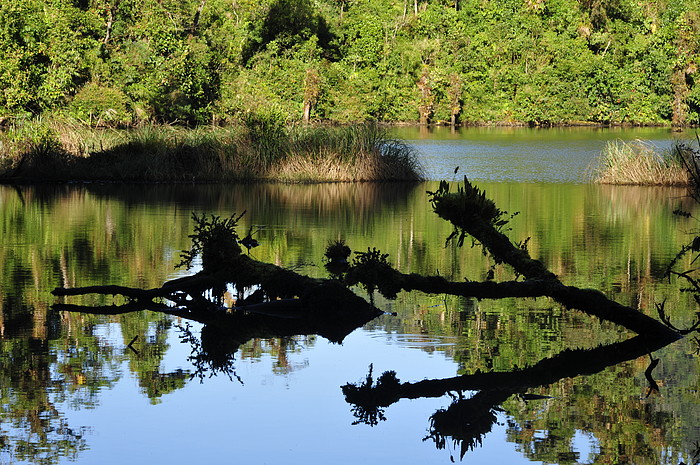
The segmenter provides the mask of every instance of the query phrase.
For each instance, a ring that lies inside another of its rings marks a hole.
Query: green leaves
[[[126,121],[156,120],[194,125],[235,120],[247,111],[273,105],[282,109],[291,120],[302,119],[306,71],[316,69],[320,86],[313,113],[317,119],[418,121],[421,113],[428,122],[518,122],[536,125],[587,121],[605,123],[637,123],[696,123],[700,114],[700,91],[696,83],[700,57],[700,11],[693,1],[640,3],[629,0],[482,0],[405,2],[306,0],[227,1],[223,0],[94,0],[90,2],[19,0],[0,4],[0,111],[6,114],[39,113],[65,108],[88,81],[110,88],[127,96]],[[418,86],[423,75],[430,77],[430,106]]]

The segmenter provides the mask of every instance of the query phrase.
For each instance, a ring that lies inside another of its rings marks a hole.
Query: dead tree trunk
[[[309,123],[311,118],[311,112],[319,97],[321,92],[320,93],[321,80],[318,71],[314,68],[307,69],[304,81],[304,96],[303,119],[304,123]]]
[[[448,183],[442,182],[438,191],[430,193],[435,214],[455,225],[455,231],[451,237],[462,243],[467,236],[471,236],[495,258],[496,262],[510,265],[517,274],[524,277],[524,281],[492,282],[451,282],[439,276],[424,276],[416,274],[404,274],[390,267],[386,261],[372,261],[350,268],[346,275],[346,282],[351,285],[362,284],[368,289],[378,289],[385,297],[394,298],[398,292],[418,290],[426,293],[447,294],[484,299],[497,299],[509,297],[550,297],[563,305],[620,325],[639,334],[657,337],[679,337],[679,333],[663,323],[632,308],[620,304],[608,298],[600,291],[593,289],[585,289],[564,285],[557,276],[546,268],[543,263],[530,257],[526,249],[515,245],[501,230],[507,222],[502,211],[477,188],[473,187],[465,177],[464,184],[456,193],[450,193]]]

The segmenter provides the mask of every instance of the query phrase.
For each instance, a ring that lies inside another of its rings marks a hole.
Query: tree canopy
[[[0,6],[0,117],[63,113],[95,123],[124,124],[147,120],[196,124],[238,120],[248,112],[272,108],[297,121],[305,117],[343,121],[365,121],[562,124],[576,122],[696,125],[700,114],[700,87],[696,85],[700,55],[700,6],[692,0],[431,0],[424,1],[334,0],[55,0],[17,0]]]

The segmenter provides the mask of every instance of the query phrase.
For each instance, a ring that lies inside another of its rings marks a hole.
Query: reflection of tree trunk
[[[32,318],[33,322],[32,333],[32,337],[43,341],[47,340],[47,323],[46,321],[48,309],[47,309],[45,304],[41,305],[36,305],[33,310]]]

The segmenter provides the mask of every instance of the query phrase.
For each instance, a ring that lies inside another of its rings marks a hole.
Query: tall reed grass
[[[19,123],[0,133],[0,179],[7,181],[70,181],[169,182],[232,182],[256,180],[290,182],[365,181],[415,181],[423,178],[423,171],[416,151],[406,143],[389,137],[386,129],[371,124],[345,127],[323,127],[287,126],[282,121],[253,115],[245,119],[240,126],[188,129],[165,125],[148,125],[129,130],[95,129],[70,121],[35,121]]]
[[[683,161],[678,144],[671,149],[660,151],[648,142],[637,140],[629,142],[618,140],[608,142],[593,166],[593,180],[598,183],[611,184],[642,185],[660,185],[667,186],[692,184],[692,178]]]
[[[394,181],[415,181],[423,179],[423,170],[415,149],[401,140],[389,137],[385,128],[373,124],[328,128],[295,127],[289,133],[289,155],[274,168],[274,176],[287,181],[307,182],[320,181],[371,181],[375,180]]]

